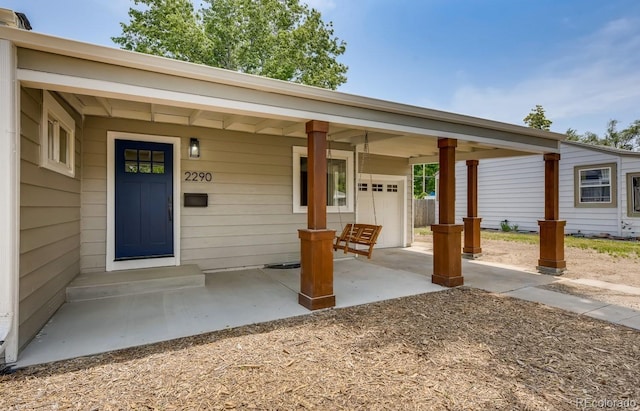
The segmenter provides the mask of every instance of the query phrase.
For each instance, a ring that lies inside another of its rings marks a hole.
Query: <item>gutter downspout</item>
[[[18,338],[19,272],[20,181],[19,162],[20,154],[19,111],[19,86],[16,75],[17,67],[17,49],[11,41],[4,39],[0,39],[0,194],[0,243],[0,359],[4,355],[5,363],[12,363],[17,360],[18,352]]]

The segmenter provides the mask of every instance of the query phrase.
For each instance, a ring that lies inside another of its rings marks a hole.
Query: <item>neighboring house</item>
[[[604,233],[621,237],[640,236],[640,152],[636,152],[563,140],[561,147],[559,190],[560,194],[560,218],[567,221],[565,233],[600,234]],[[481,227],[499,229],[501,221],[506,220],[512,225],[517,225],[520,230],[538,231],[538,221],[544,218],[544,181],[543,176],[544,164],[542,156],[533,156],[480,160],[478,167],[478,215],[482,220]],[[466,215],[466,167],[464,161],[456,164],[456,178],[458,182],[456,193],[456,216],[459,221]]]
[[[557,153],[562,135],[492,121],[352,95],[173,60],[48,36],[20,29],[0,26],[0,259],[0,351],[12,362],[65,300],[65,288],[79,274],[161,266],[196,264],[204,271],[302,260],[301,299],[330,304],[332,295],[316,297],[318,286],[333,292],[333,263],[330,244],[335,231],[351,221],[384,225],[379,246],[404,247],[412,242],[411,163],[441,160],[441,179],[452,182],[454,151],[466,159],[511,155]],[[459,255],[448,253],[435,282],[452,277],[460,284]],[[442,238],[459,243],[460,229],[443,230]],[[316,282],[316,268],[328,276]]]

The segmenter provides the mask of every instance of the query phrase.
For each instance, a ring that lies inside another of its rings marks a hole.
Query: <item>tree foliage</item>
[[[121,23],[122,35],[111,39],[117,44],[126,49],[263,76],[331,89],[335,89],[346,81],[347,66],[337,62],[337,57],[343,54],[347,48],[345,42],[335,37],[332,22],[324,23],[320,13],[297,0],[206,0],[201,9],[195,10],[190,0],[134,0],[134,5],[143,7],[129,9],[130,24]]]
[[[531,111],[523,120],[525,124],[532,128],[540,129],[549,131],[552,121],[546,118],[545,112],[544,108],[540,105],[536,105]]]
[[[623,130],[618,130],[618,120],[612,119],[608,123],[605,135],[601,137],[594,133],[588,131],[581,135],[574,129],[568,129],[566,133],[568,137],[566,140],[583,142],[584,143],[611,147],[621,149],[632,150],[636,151],[640,149],[640,120],[636,120]]]
[[[415,164],[413,167],[413,175],[414,182],[413,186],[414,194],[414,198],[421,199],[427,196],[435,195],[436,185],[436,181],[435,176],[439,170],[439,166],[436,162],[431,164]]]

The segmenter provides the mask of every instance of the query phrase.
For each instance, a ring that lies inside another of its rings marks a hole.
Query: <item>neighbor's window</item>
[[[73,177],[75,173],[75,123],[73,119],[58,102],[48,91],[43,91],[43,98],[42,126],[41,139],[41,166]]]
[[[628,217],[640,217],[640,173],[633,173],[631,174],[627,174],[627,199]]]
[[[612,164],[581,166],[575,168],[575,185],[576,189],[575,194],[575,203],[576,207],[616,207],[616,163]]]
[[[331,153],[327,153],[327,174],[326,178],[327,184],[326,194],[327,208],[327,212],[353,212],[353,196],[353,153],[348,151],[336,150],[331,150]],[[307,211],[307,200],[308,188],[307,184],[308,166],[307,147],[293,147],[293,210],[297,213],[302,213]]]

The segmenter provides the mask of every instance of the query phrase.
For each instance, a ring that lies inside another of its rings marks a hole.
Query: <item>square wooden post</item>
[[[480,257],[482,254],[480,232],[480,225],[482,219],[478,217],[478,160],[466,160],[467,170],[467,217],[463,218],[464,224],[464,238],[463,257],[473,259]]]
[[[564,258],[564,228],[567,222],[559,219],[559,166],[560,154],[552,153],[544,154],[545,168],[545,219],[538,221],[540,228],[540,257],[537,268],[539,272],[546,274],[559,275],[566,271],[566,262]]]
[[[432,225],[434,249],[432,282],[447,287],[463,285],[463,279],[461,267],[461,239],[462,225],[455,225],[455,149],[458,141],[454,139],[443,138],[438,140],[439,154],[439,170],[440,174],[439,185],[439,224]]]
[[[335,296],[333,292],[333,250],[332,246],[335,235],[335,230],[327,230],[326,199],[327,170],[326,157],[326,137],[329,125],[327,122],[315,121],[309,121],[306,125],[308,140],[307,200],[308,208],[308,228],[299,230],[299,236],[301,243],[301,283],[298,302],[309,310],[326,308],[335,306]]]

